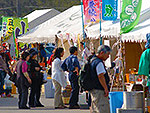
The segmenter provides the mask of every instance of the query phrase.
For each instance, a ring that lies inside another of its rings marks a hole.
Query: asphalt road
[[[34,108],[29,109],[31,110],[24,110],[18,109],[17,103],[18,101],[18,96],[16,93],[13,98],[0,98],[0,113],[90,113],[90,112],[87,106],[85,105],[81,105],[81,109],[67,109],[69,108],[65,109],[54,109],[53,105],[54,99],[52,98],[45,98],[44,94],[42,94],[41,98],[41,102],[43,103],[45,107],[41,108],[40,107]]]

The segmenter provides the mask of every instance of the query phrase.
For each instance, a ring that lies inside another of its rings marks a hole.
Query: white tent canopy
[[[70,33],[72,36],[83,33],[82,32],[82,25],[81,10],[81,6],[74,6],[59,14],[38,26],[32,29],[27,33],[24,35],[20,37],[19,36],[19,41],[27,43],[42,42],[54,42],[55,40],[55,35],[59,32],[57,31],[61,31],[62,34]]]
[[[150,5],[146,4],[148,3],[148,0],[143,0],[142,3],[140,18],[138,25],[131,31],[128,33],[124,34],[121,36],[123,41],[145,41],[146,39],[146,34],[150,32],[149,30],[150,28],[150,18],[149,20],[150,14]],[[102,32],[101,30],[102,36],[112,36],[119,37],[120,35],[120,20],[118,17],[118,20],[114,21],[108,21],[102,22]],[[97,24],[95,25],[93,25],[87,28],[86,27],[86,32],[88,37],[94,37],[98,38],[100,33],[99,26],[101,25]],[[119,7],[118,9],[120,9]],[[106,23],[108,24],[105,24]]]
[[[31,30],[26,34],[20,37],[19,36],[19,41],[26,42],[26,43],[39,42],[54,42],[55,40],[55,35],[59,32],[57,31],[61,31],[61,34],[63,34],[63,38],[66,38],[66,33],[69,33],[71,37],[72,38],[77,37],[78,34],[82,35],[82,23],[81,10],[81,6],[74,6],[52,18]],[[150,6],[147,5],[148,1],[149,0],[143,0],[141,11],[139,24],[129,33],[125,34],[122,35],[122,39],[123,41],[128,40],[141,41],[146,39],[145,36],[146,33],[150,33],[149,32],[148,30],[150,26],[149,25],[147,22],[149,22],[150,12]],[[120,20],[118,16],[118,20],[114,21],[102,21],[102,36],[112,36],[119,37],[120,31]],[[97,24],[93,25],[89,25],[85,30],[87,36],[91,38],[98,38],[100,33],[99,26],[100,26],[98,22]],[[117,9],[121,9],[119,3],[119,8]]]

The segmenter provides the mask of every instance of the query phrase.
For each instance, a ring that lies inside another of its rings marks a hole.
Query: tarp
[[[81,11],[81,7],[80,5],[78,6],[74,6],[63,12],[57,15],[51,19],[50,19],[47,21],[32,29],[26,34],[20,37],[19,36],[19,41],[28,43],[39,42],[54,42],[55,40],[55,36],[60,30],[62,34],[70,33],[70,36],[74,37],[75,35],[82,34],[82,24]],[[67,37],[62,37],[65,38]]]
[[[40,10],[36,10],[29,14],[24,17],[24,18],[28,18],[29,29],[32,29],[37,26],[50,19],[59,14],[60,14],[60,12],[54,9],[44,9]]]

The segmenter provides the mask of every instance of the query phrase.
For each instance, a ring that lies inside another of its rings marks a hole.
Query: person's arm
[[[105,94],[104,95],[106,98],[108,96],[109,92],[106,82],[104,75],[106,72],[106,71],[102,62],[101,62],[96,66],[96,70],[98,77],[100,83],[104,89]]]
[[[26,62],[23,62],[22,65],[22,71],[24,75],[27,79],[30,84],[32,83],[32,82],[27,71],[28,66]]]
[[[44,63],[45,58],[42,56],[42,63]]]
[[[3,68],[6,73],[9,73],[8,68],[6,63],[3,59],[1,55],[0,57],[0,64],[2,68]]]
[[[79,70],[81,69],[80,66],[79,62],[77,58],[73,58],[73,65],[75,66],[75,70],[72,72],[76,72],[77,74],[78,76],[79,74]]]
[[[98,75],[98,77],[99,81],[104,89],[105,95],[103,96],[107,97],[109,93],[108,87],[107,87],[104,75],[104,73],[102,73]]]

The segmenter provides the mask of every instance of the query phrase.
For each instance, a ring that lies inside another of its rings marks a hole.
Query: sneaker
[[[5,96],[7,97],[14,97],[10,94],[9,94],[7,95]]]
[[[31,108],[26,106],[24,107],[19,107],[19,109],[29,109]]]
[[[72,106],[69,106],[69,109],[80,109],[80,106],[76,105]]]
[[[3,94],[1,94],[1,98],[6,98],[6,96],[3,92]]]
[[[36,107],[43,107],[45,106],[41,104],[37,104],[39,105],[36,105]]]
[[[29,107],[33,108],[37,106],[34,105],[29,105]]]

